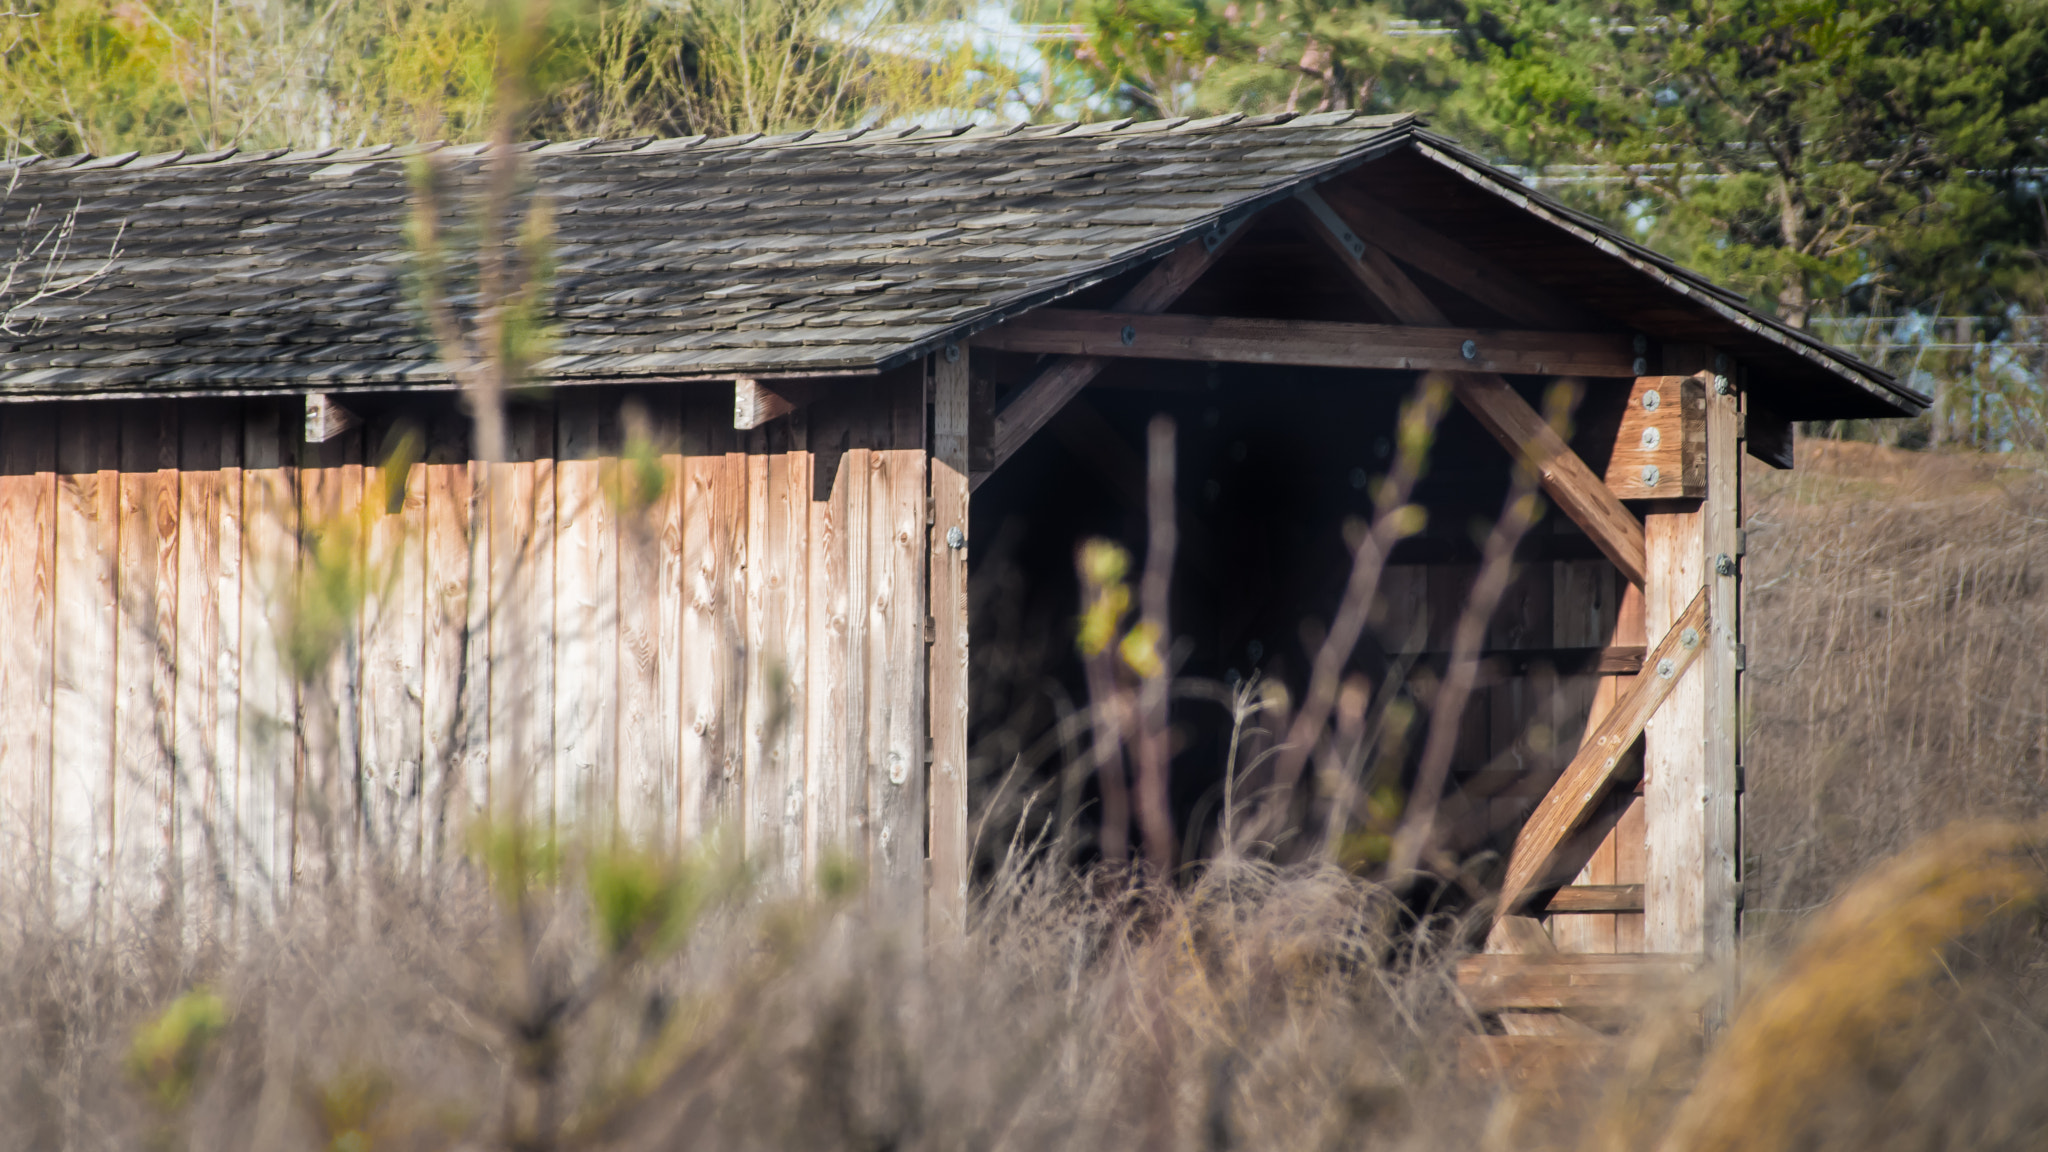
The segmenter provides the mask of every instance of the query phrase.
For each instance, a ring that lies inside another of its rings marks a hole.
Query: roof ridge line
[[[1423,121],[1418,113],[1366,114],[1353,109],[1303,114],[1291,112],[1253,114],[1230,112],[1204,118],[1172,117],[1148,120],[1125,117],[1106,121],[1034,123],[1029,121],[974,124],[798,130],[780,134],[749,132],[728,135],[587,137],[564,141],[530,140],[513,145],[519,153],[562,155],[595,152],[608,155],[799,146],[817,148],[856,142],[928,142],[943,139],[993,140],[1010,138],[1047,139],[1066,136],[1117,137],[1279,127],[1332,127],[1369,120],[1386,129]],[[56,157],[36,153],[0,161],[0,171],[129,171],[259,163],[373,164],[433,153],[465,158],[480,155],[490,147],[489,142],[380,143],[348,148],[333,145],[299,149],[283,148],[245,150],[237,146],[194,153],[182,149],[150,154],[135,150],[102,157],[88,152]]]

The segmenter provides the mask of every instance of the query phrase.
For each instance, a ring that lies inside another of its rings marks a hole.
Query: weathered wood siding
[[[511,460],[490,466],[491,499],[466,448],[466,422],[446,398],[358,400],[363,423],[322,444],[304,444],[297,398],[0,406],[0,875],[76,911],[177,902],[204,919],[268,913],[292,890],[373,861],[418,876],[461,854],[463,829],[478,815],[514,816],[578,835],[677,843],[721,831],[737,837],[780,884],[799,885],[833,852],[864,859],[879,888],[913,900],[924,879],[927,490],[922,372],[845,386],[797,419],[745,434],[731,429],[731,389],[568,390],[511,411]],[[412,462],[387,476],[392,449],[411,434]]]

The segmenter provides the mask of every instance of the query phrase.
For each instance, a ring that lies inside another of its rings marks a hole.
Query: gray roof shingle
[[[581,141],[527,147],[528,180],[553,214],[552,355],[535,370],[558,382],[880,372],[1016,313],[1080,291],[1322,178],[1427,138],[1413,117],[1330,114],[987,129],[902,129],[708,139]],[[437,387],[448,385],[408,285],[416,263],[405,236],[412,205],[407,158],[434,146],[15,161],[0,214],[0,252],[33,246],[73,211],[76,223],[60,278],[107,267],[86,291],[17,308],[0,337],[0,397],[176,394]],[[447,185],[443,235],[458,236],[486,175],[477,145],[439,148]],[[1875,372],[1840,355],[1836,372]]]

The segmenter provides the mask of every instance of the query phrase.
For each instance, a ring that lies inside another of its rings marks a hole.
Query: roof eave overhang
[[[1574,212],[1523,186],[1515,177],[1478,159],[1444,138],[1416,130],[1409,137],[1415,152],[1485,191],[1558,228],[1631,267],[1718,318],[1793,355],[1880,404],[1897,416],[1914,416],[1931,406],[1931,399],[1868,364],[1778,320],[1722,298],[1721,290],[1696,274],[1670,264],[1646,248],[1577,219]]]

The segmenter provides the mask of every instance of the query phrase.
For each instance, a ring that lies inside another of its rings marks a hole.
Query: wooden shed
[[[879,890],[957,922],[968,891],[970,587],[993,535],[1015,520],[1038,567],[1071,578],[1073,540],[1127,526],[1144,421],[1161,410],[1179,418],[1188,667],[1219,677],[1273,663],[1299,615],[1327,612],[1347,561],[1340,530],[1385,462],[1396,407],[1423,371],[1451,373],[1456,400],[1421,492],[1432,528],[1398,546],[1384,586],[1392,617],[1428,623],[1380,647],[1434,653],[1473,576],[1472,518],[1497,512],[1513,452],[1535,461],[1557,511],[1517,552],[1517,579],[1487,637],[1494,672],[1473,703],[1456,771],[1510,775],[1477,834],[1511,846],[1507,883],[1564,952],[1726,956],[1738,933],[1743,453],[1789,468],[1792,421],[1912,414],[1927,402],[1883,373],[1766,315],[1401,116],[1329,115],[528,145],[522,206],[544,199],[553,219],[552,352],[511,406],[508,459],[477,461],[467,414],[408,288],[409,148],[34,159],[12,164],[3,226],[33,258],[0,309],[0,800],[7,874],[83,902],[137,899],[257,908],[367,852],[425,869],[473,814],[513,801],[527,818],[677,841],[725,826],[792,883],[836,850],[864,858]],[[1531,406],[1555,377],[1587,382],[1569,444]],[[484,180],[477,148],[440,150],[458,190]],[[355,548],[357,587],[326,589],[328,545]],[[423,436],[423,454],[383,474],[405,428]],[[480,513],[471,500],[485,469],[503,500]]]

